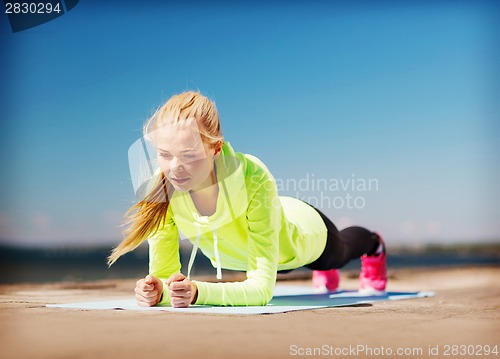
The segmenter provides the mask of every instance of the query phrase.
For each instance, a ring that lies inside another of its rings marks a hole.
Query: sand
[[[397,291],[434,290],[436,297],[385,302],[353,307],[331,308],[268,315],[246,316],[220,316],[209,314],[189,314],[116,310],[110,311],[90,311],[44,307],[48,303],[61,303],[122,298],[133,294],[136,278],[128,280],[4,285],[0,286],[0,358],[122,358],[274,358],[309,357],[386,358],[390,357],[447,358],[494,358],[500,355],[486,355],[486,345],[500,347],[500,267],[466,267],[456,268],[399,269],[391,271],[388,290]],[[356,272],[341,272],[341,285],[342,289],[357,289]],[[288,284],[304,285],[308,281],[295,279]],[[469,354],[457,355],[455,351],[469,350]]]

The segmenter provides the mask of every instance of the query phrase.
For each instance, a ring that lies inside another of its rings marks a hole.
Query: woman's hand
[[[152,275],[148,275],[143,279],[141,279],[136,282],[136,286],[135,290],[136,301],[139,306],[154,306],[159,302],[162,295],[163,289],[163,284],[161,280],[156,277]]]
[[[192,304],[196,302],[198,292],[196,284],[187,279],[184,275],[180,273],[174,274],[165,281],[167,285],[170,290],[170,300],[172,307],[179,308],[185,308]]]

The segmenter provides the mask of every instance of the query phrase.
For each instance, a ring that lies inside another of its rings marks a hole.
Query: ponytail
[[[167,187],[167,182],[162,171],[153,189],[145,198],[134,205],[126,212],[124,216],[126,228],[124,232],[125,238],[118,246],[113,249],[107,260],[108,268],[121,256],[135,249],[150,236],[156,233],[159,228],[163,226],[169,203]]]

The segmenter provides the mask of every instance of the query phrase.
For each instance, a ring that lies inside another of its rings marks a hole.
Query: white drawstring
[[[216,279],[222,279],[222,275],[221,266],[218,248],[218,238],[216,228],[213,229],[214,243],[214,250],[216,265]],[[191,268],[192,269],[199,245],[201,233],[201,229],[198,225],[198,231],[195,243],[194,243],[193,247],[188,264],[188,270],[187,277],[190,281]]]
[[[217,272],[216,277],[218,279],[222,279],[221,265],[220,262],[218,248],[218,239],[217,234],[215,229],[213,230],[214,240],[214,250],[216,262],[216,268]]]
[[[189,261],[188,266],[188,270],[187,277],[190,281],[190,275],[192,267],[193,266],[199,244],[200,239],[201,231],[200,227],[198,225],[198,232],[195,243],[192,250]]]

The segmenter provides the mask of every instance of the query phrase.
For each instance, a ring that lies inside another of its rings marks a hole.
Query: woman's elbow
[[[265,306],[272,300],[273,296],[273,290],[272,290],[268,288],[264,288],[254,303],[248,305]]]

